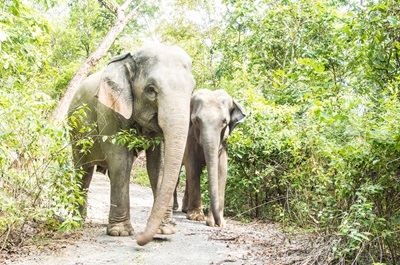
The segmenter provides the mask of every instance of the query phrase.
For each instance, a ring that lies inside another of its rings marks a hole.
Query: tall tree
[[[86,60],[80,67],[69,83],[66,90],[57,107],[54,111],[51,117],[51,121],[55,122],[63,120],[66,115],[69,104],[73,96],[79,85],[96,65],[100,59],[104,57],[115,40],[123,30],[135,17],[137,8],[129,8],[133,0],[127,0],[121,5],[105,0],[99,0],[100,3],[112,12],[116,17],[115,23],[110,29],[107,34],[97,48]]]

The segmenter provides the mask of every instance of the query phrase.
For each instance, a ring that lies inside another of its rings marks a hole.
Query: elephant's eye
[[[222,121],[223,126],[226,126],[228,123],[227,119],[225,117]]]
[[[145,92],[148,97],[153,100],[155,100],[157,96],[157,93],[154,85],[149,85],[145,88]]]

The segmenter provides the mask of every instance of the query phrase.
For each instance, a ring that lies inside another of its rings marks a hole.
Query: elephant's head
[[[145,232],[137,236],[137,244],[143,245],[151,241],[159,226],[172,196],[179,173],[186,142],[190,117],[190,97],[195,85],[195,82],[191,73],[191,59],[185,51],[178,47],[174,46],[155,45],[140,49],[135,55],[126,54],[113,59],[104,71],[97,95],[99,102],[105,105],[124,117],[125,121],[139,126],[141,133],[150,136],[160,134],[164,136],[165,149],[164,166],[162,182],[151,212]]]
[[[203,89],[196,92],[191,99],[190,111],[191,115],[191,123],[193,124],[197,140],[203,147],[208,142],[216,141],[219,143],[224,137],[231,133],[236,126],[245,119],[246,115],[241,105],[229,96],[227,92],[220,90],[210,91],[212,90]],[[221,132],[221,134],[216,134],[216,132]]]
[[[220,211],[219,198],[220,197],[218,185],[218,180],[219,170],[218,165],[220,150],[226,137],[231,133],[238,123],[242,122],[246,116],[242,107],[223,90],[212,91],[204,89],[194,93],[191,102],[191,130],[193,130],[197,141],[203,149],[209,178],[210,195],[211,205],[210,210],[212,211],[216,225],[219,226],[223,225],[219,211]]]

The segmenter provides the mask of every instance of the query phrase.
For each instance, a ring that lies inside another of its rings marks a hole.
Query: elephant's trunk
[[[219,146],[219,139],[214,139],[210,141],[204,141],[203,147],[204,151],[208,174],[209,187],[210,197],[210,209],[213,215],[216,226],[220,226],[222,221],[220,217],[220,203],[219,196],[220,198],[219,189],[219,162],[218,158]]]
[[[153,207],[144,232],[140,234],[136,238],[138,245],[143,246],[152,240],[158,229],[167,211],[177,182],[185,148],[187,138],[189,123],[189,99],[190,95],[188,95],[187,103],[178,102],[174,104],[168,103],[173,107],[166,110],[166,114],[159,113],[158,117],[160,126],[163,130],[165,147],[164,152],[164,165],[163,176],[159,190],[154,202]],[[160,109],[166,109],[165,107]]]

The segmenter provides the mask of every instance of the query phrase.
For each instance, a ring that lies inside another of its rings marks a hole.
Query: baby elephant
[[[227,146],[226,139],[238,123],[242,122],[246,116],[242,107],[223,90],[211,91],[203,88],[192,96],[190,108],[191,111],[189,133],[183,160],[183,164],[186,170],[186,187],[183,200],[182,211],[187,213],[187,218],[191,220],[203,221],[205,218],[202,208],[201,198],[200,177],[204,165],[206,165],[208,174],[210,201],[210,209],[206,224],[209,226],[225,227],[226,223],[223,217],[224,206],[225,188],[227,176]]]

